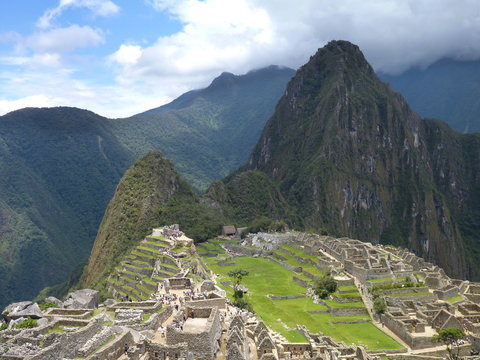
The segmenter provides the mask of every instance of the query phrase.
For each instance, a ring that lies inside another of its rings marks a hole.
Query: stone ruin
[[[3,318],[13,324],[26,316],[39,318],[40,325],[31,329],[8,329],[0,332],[0,358],[8,360],[38,360],[83,358],[88,359],[118,359],[127,351],[128,358],[136,360],[160,359],[213,360],[221,351],[226,360],[282,360],[305,359],[328,360],[376,360],[378,356],[360,347],[346,345],[321,334],[311,334],[302,326],[298,327],[307,340],[303,343],[289,343],[280,335],[273,332],[261,321],[253,315],[233,308],[225,298],[225,294],[210,278],[198,284],[182,275],[163,279],[162,287],[152,290],[158,299],[160,291],[165,296],[181,295],[167,304],[159,300],[118,302],[114,300],[99,305],[98,292],[86,289],[70,294],[65,302],[55,299],[48,299],[59,307],[41,311],[37,304],[30,302],[12,304],[3,312]],[[285,235],[268,234],[254,240],[265,252],[287,242],[317,257],[311,264],[323,269],[330,269],[342,285],[358,285],[366,305],[372,302],[369,292],[375,284],[383,284],[382,279],[410,278],[420,285],[409,289],[396,288],[382,291],[387,303],[387,311],[379,319],[384,326],[392,331],[411,349],[427,349],[432,346],[431,336],[441,329],[456,327],[468,332],[468,340],[476,350],[480,349],[480,284],[451,279],[442,270],[405,250],[379,246],[350,239],[336,239],[326,236],[289,233]],[[172,241],[184,236],[177,227],[173,226],[156,230]],[[389,354],[390,359],[400,358],[404,355]],[[462,295],[457,302],[447,301]],[[161,263],[157,271],[162,271]],[[275,260],[282,264],[281,258]]]

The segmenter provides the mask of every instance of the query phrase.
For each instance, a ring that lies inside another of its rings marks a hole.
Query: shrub
[[[8,323],[4,322],[0,325],[0,331],[2,331],[8,328]]]
[[[377,297],[374,301],[373,308],[375,313],[378,315],[385,313],[387,309],[387,305],[384,299],[380,297]]]
[[[40,309],[43,311],[44,311],[49,308],[58,308],[58,305],[56,303],[52,302],[48,302],[40,304],[39,305]]]
[[[319,297],[323,299],[327,297],[332,293],[334,293],[337,289],[337,284],[333,277],[329,274],[325,274],[319,278],[315,280],[313,289],[315,294],[319,296]]]
[[[20,323],[15,325],[15,329],[33,328],[37,326],[37,320],[30,317],[28,317],[28,318]]]

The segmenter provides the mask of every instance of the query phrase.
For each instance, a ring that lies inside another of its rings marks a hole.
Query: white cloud
[[[154,9],[167,12],[184,24],[183,30],[171,36],[159,38],[156,43],[143,49],[142,54],[135,63],[124,64],[124,68],[120,76],[123,80],[140,81],[168,76],[199,76],[202,72],[207,77],[224,70],[240,72],[253,68],[275,64],[297,67],[306,62],[317,49],[332,39],[344,39],[358,44],[374,67],[379,71],[398,72],[412,66],[425,66],[442,57],[478,58],[480,54],[480,7],[477,0],[335,0],[301,0],[297,1],[279,0],[239,0],[235,1],[213,0],[146,0]]]
[[[60,0],[58,5],[54,8],[47,10],[37,22],[37,26],[44,29],[52,26],[52,21],[59,16],[68,8],[73,7],[82,8],[86,8],[90,10],[94,15],[99,16],[108,16],[116,14],[120,11],[120,8],[113,2],[109,0]]]
[[[135,64],[142,55],[142,47],[135,45],[126,45],[122,44],[117,52],[116,52],[109,57],[111,61],[116,62],[123,65]]]
[[[109,85],[97,85],[97,78],[79,79],[86,74],[81,67],[62,68],[72,57],[58,57],[78,47],[97,46],[105,42],[103,32],[89,27],[74,25],[64,28],[48,28],[66,8],[82,6],[100,17],[117,13],[119,8],[111,1],[61,0],[57,7],[46,12],[41,22],[46,29],[25,38],[11,32],[0,37],[0,41],[15,41],[24,51],[13,56],[0,58],[0,62],[12,66],[21,66],[24,70],[0,78],[0,94],[16,94],[17,100],[4,100],[0,109],[11,108],[11,104],[44,101],[50,105],[69,105],[87,108],[104,115],[113,117],[126,116],[158,106],[189,90],[205,86],[216,76],[225,71],[244,73],[252,69],[275,64],[297,67],[305,63],[316,50],[332,39],[348,40],[358,44],[376,70],[394,72],[413,66],[425,66],[443,57],[478,59],[480,55],[480,7],[477,0],[297,0],[143,0],[157,11],[164,11],[182,24],[182,30],[169,36],[164,36],[147,45],[137,38],[137,44],[130,38],[106,59],[102,75],[104,83],[110,71],[114,71],[115,80]],[[32,74],[36,66],[45,69],[42,74]]]
[[[58,68],[61,66],[60,55],[53,53],[44,53],[42,54],[35,54],[29,57],[25,56],[7,57],[0,58],[0,64],[11,65],[24,66],[32,68],[40,68],[45,67],[54,68]]]
[[[37,32],[29,36],[24,40],[23,45],[36,52],[66,53],[78,48],[93,46],[97,46],[105,42],[102,32],[98,29],[94,29],[88,26],[71,25],[70,27],[58,28],[46,31]]]
[[[52,105],[47,97],[43,95],[31,95],[33,96],[28,96],[21,98],[13,100],[8,100],[0,99],[0,114],[4,114],[15,110],[27,107],[47,107]]]

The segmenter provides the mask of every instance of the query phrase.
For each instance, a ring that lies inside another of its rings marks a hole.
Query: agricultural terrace
[[[326,300],[324,304],[315,304],[311,297],[306,297],[284,300],[271,300],[268,295],[276,296],[305,295],[306,289],[292,280],[294,276],[306,280],[312,281],[304,275],[290,271],[275,262],[271,258],[242,256],[233,256],[226,254],[221,246],[222,240],[215,239],[208,242],[197,245],[197,250],[211,270],[218,275],[217,282],[226,292],[231,299],[234,291],[229,285],[232,280],[227,274],[230,270],[239,268],[247,270],[250,274],[241,281],[248,289],[248,299],[253,305],[255,312],[270,328],[284,336],[289,342],[304,342],[305,338],[296,328],[297,324],[305,325],[309,331],[314,333],[321,332],[337,341],[342,341],[347,344],[355,344],[364,346],[370,350],[401,349],[401,345],[373,325],[367,313],[353,316],[331,316],[328,307],[337,308],[352,308],[365,307],[362,302],[339,303],[331,299]],[[301,250],[288,245],[284,245],[275,252],[285,259],[286,263],[295,266],[301,266],[311,273],[317,276],[322,274],[314,265],[299,263],[294,256],[315,260],[315,256],[307,255]],[[347,297],[360,296],[357,288],[353,285],[340,287],[334,295],[338,297]]]

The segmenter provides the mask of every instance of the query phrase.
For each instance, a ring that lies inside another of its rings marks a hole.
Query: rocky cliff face
[[[478,214],[480,203],[474,204],[470,200],[472,193],[478,192],[479,164],[479,135],[468,137],[455,133],[448,127],[436,121],[424,121],[411,111],[404,99],[379,80],[357,46],[344,41],[334,41],[318,51],[290,82],[273,115],[268,122],[249,160],[248,168],[265,172],[278,184],[284,196],[304,220],[306,226],[327,227],[333,234],[358,238],[365,241],[389,243],[408,247],[420,255],[441,265],[450,275],[461,277],[474,275],[464,250],[471,245],[466,245],[463,218],[474,211]],[[479,217],[466,221],[475,222]]]

